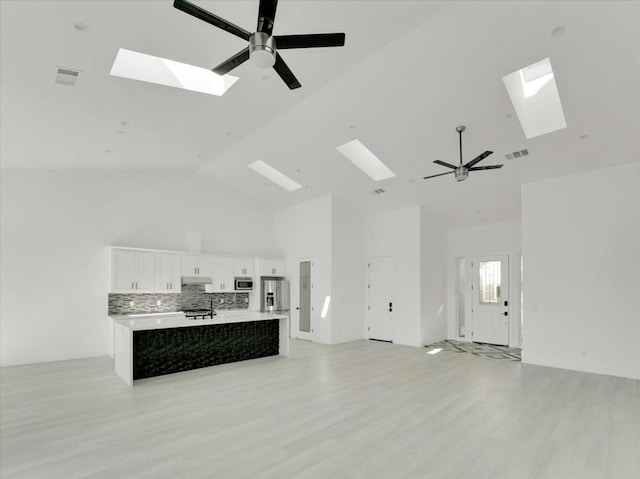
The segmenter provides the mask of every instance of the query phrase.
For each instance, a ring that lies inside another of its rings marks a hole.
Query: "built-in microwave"
[[[252,291],[253,289],[253,279],[248,277],[236,277],[235,280],[235,291]]]

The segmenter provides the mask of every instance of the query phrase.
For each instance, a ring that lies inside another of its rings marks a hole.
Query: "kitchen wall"
[[[229,293],[206,293],[203,285],[182,285],[181,293],[173,294],[108,294],[108,315],[151,313],[182,311],[188,309],[209,309],[212,305],[214,310],[235,309],[247,309],[249,305],[249,292]]]
[[[332,235],[331,231],[332,197],[326,196],[277,211],[274,216],[274,224],[276,243],[280,255],[286,258],[287,275],[290,279],[291,301],[291,337],[299,337],[299,317],[296,308],[299,304],[299,261],[304,260],[312,260],[311,280],[313,285],[311,293],[311,301],[313,308],[311,315],[311,326],[313,330],[313,341],[331,345],[332,337],[332,311],[324,318],[319,318],[325,297],[332,295]]]
[[[332,243],[332,295],[330,311],[332,319],[332,344],[350,341],[363,338],[364,324],[364,294],[363,290],[364,278],[364,218],[361,212],[356,209],[346,201],[334,196],[332,200],[332,229],[331,233]]]
[[[640,162],[627,165],[522,185],[522,243],[524,259],[524,306],[523,361],[527,363],[640,379],[640,226]]]
[[[0,202],[1,233],[0,248],[0,365],[7,365],[107,355],[108,245],[115,245],[174,250],[187,250],[187,231],[201,231],[203,252],[247,256],[271,256],[275,255],[272,214],[267,211],[253,208],[209,179],[182,172],[152,173],[148,172],[18,171],[3,170],[1,175]]]
[[[471,261],[474,257],[488,255],[507,254],[509,258],[509,345],[513,347],[521,347],[521,309],[520,305],[521,289],[520,259],[521,251],[521,222],[513,222],[490,224],[472,227],[451,229],[447,231],[447,272],[448,338],[463,341],[471,341],[472,295],[471,284],[472,280]],[[458,257],[465,258],[466,262],[465,301],[465,311],[466,333],[464,337],[459,336],[457,331],[456,284],[457,280],[456,261]]]

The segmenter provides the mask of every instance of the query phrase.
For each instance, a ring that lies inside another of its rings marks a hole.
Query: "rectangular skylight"
[[[120,48],[113,65],[110,74],[116,76],[184,89],[212,95],[222,96],[239,78],[229,75],[220,76],[207,69],[158,57]]]
[[[363,171],[375,181],[379,181],[396,176],[388,167],[369,150],[357,139],[337,147],[337,150]]]
[[[302,186],[282,173],[261,160],[259,160],[247,166],[248,167],[290,192],[302,188]]]
[[[549,58],[542,60],[503,77],[504,83],[526,137],[528,139],[562,129],[567,127],[551,64]]]

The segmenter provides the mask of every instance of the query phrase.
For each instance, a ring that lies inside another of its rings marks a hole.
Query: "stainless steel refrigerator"
[[[281,279],[261,279],[261,312],[276,312],[289,311],[289,281]]]

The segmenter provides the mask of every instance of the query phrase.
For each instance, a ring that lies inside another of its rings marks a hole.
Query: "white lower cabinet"
[[[214,257],[211,262],[212,270],[212,276],[213,282],[211,286],[207,286],[207,292],[234,292],[234,271],[233,258]]]
[[[155,292],[155,253],[150,252],[120,249],[112,249],[111,254],[111,293],[151,293]]]
[[[176,254],[164,253],[158,253],[156,256],[156,284],[155,289],[157,293],[181,293],[181,256]]]

